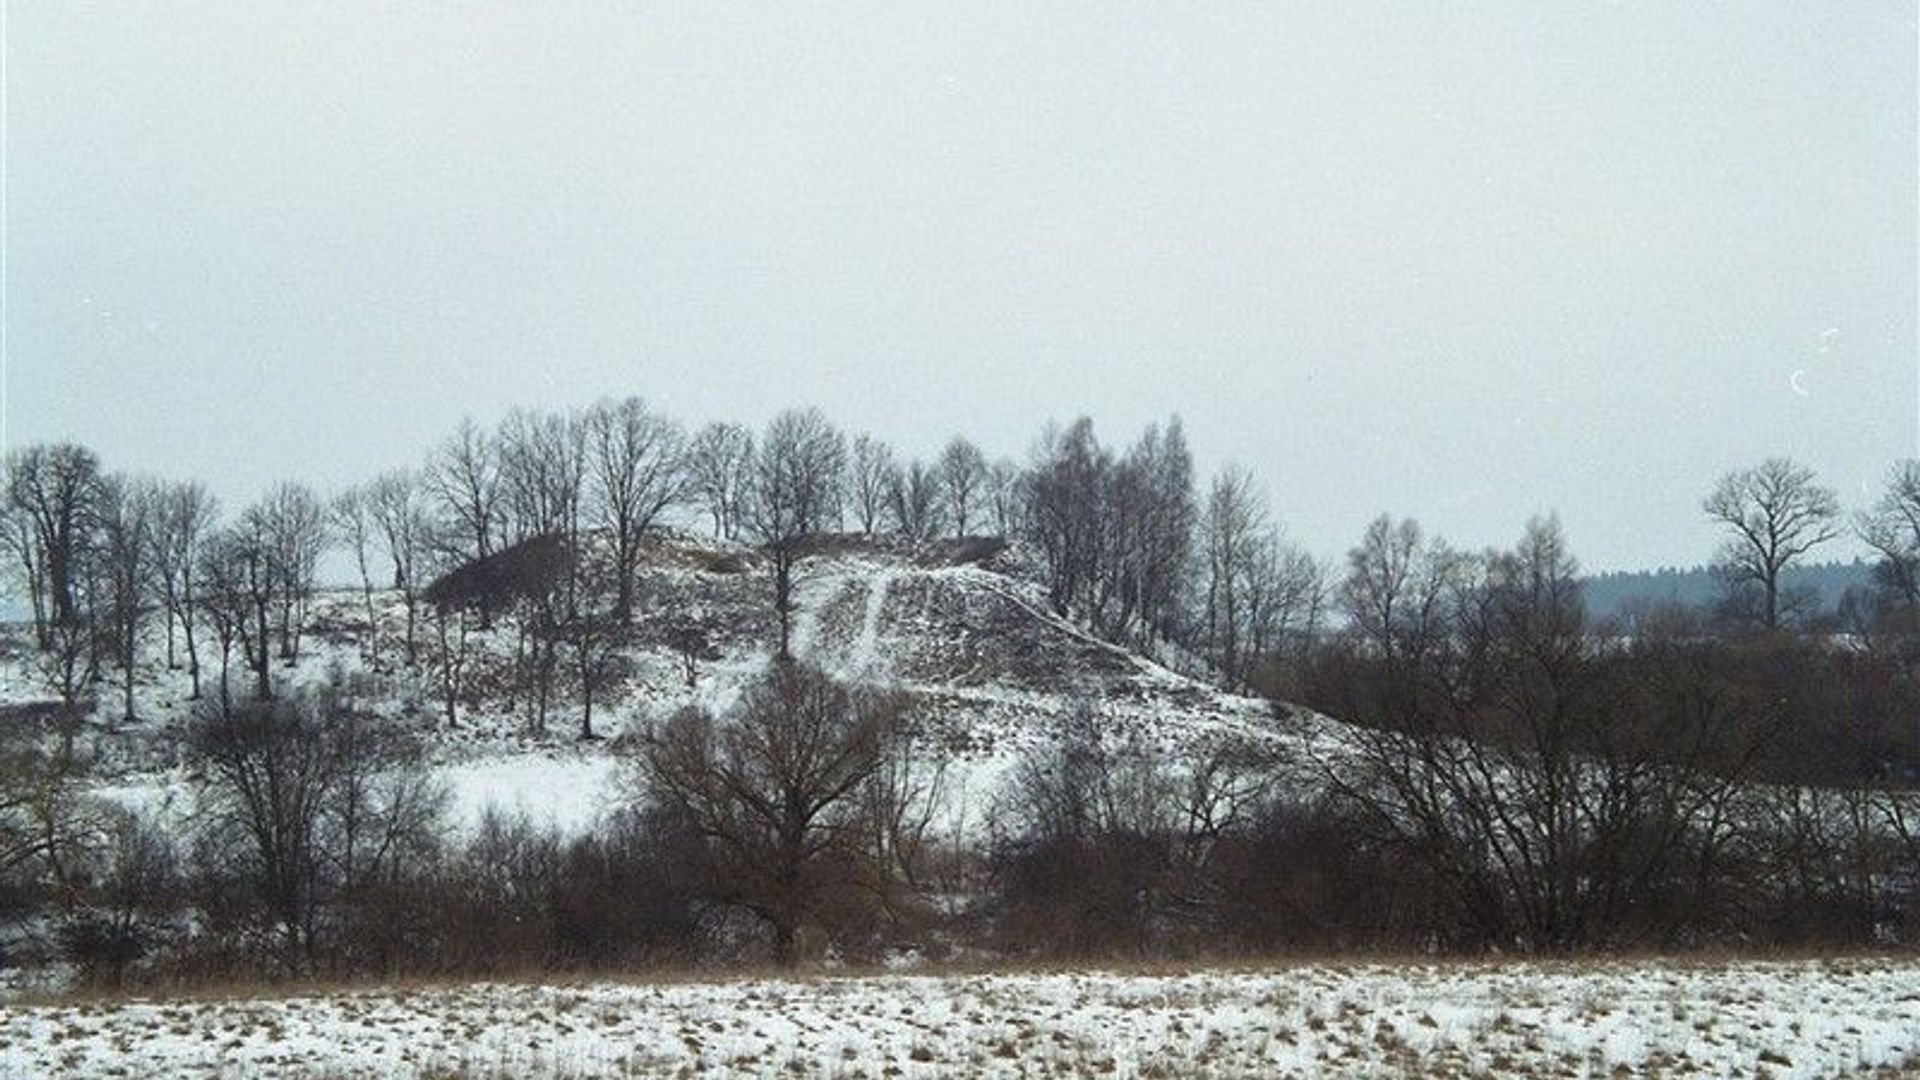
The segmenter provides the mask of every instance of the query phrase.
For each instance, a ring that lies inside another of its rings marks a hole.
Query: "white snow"
[[[439,774],[450,790],[452,818],[460,826],[472,826],[490,809],[510,815],[524,815],[531,823],[570,834],[584,833],[599,818],[626,802],[617,786],[620,764],[610,755],[580,753],[565,755],[528,754],[475,759],[441,767]]]
[[[1832,960],[1794,963],[1674,964],[1321,964],[1169,974],[1047,973],[853,977],[384,989],[277,997],[17,1005],[0,1008],[0,1073],[7,1076],[328,1077],[660,1077],[688,1075],[881,1077],[1098,1075],[1204,1077],[1439,1075],[1671,1075],[1796,1077],[1907,1074],[1920,1069],[1920,965],[1913,961]]]

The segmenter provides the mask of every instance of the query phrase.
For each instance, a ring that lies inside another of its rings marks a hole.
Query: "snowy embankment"
[[[1158,975],[1084,973],[842,977],[778,980],[370,990],[283,998],[120,1002],[15,1006],[0,1010],[0,1075],[25,1076],[580,1078],[700,1075],[881,1077],[1089,1075],[1207,1077],[1366,1075],[1682,1075],[1791,1077],[1920,1074],[1920,965],[1912,961],[1821,961],[1797,963],[1678,964],[1316,965]]]

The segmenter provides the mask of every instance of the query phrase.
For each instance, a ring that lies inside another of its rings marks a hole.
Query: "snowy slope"
[[[908,695],[940,744],[963,769],[959,785],[982,793],[1026,747],[1051,738],[1070,709],[1090,707],[1110,735],[1147,750],[1186,750],[1218,740],[1283,740],[1328,733],[1326,722],[1279,713],[1265,701],[1230,695],[1092,637],[1050,611],[1037,576],[1018,550],[980,543],[913,546],[896,541],[836,536],[797,567],[792,645],[795,655],[849,681],[898,689]],[[622,676],[594,710],[601,742],[576,742],[577,712],[564,693],[541,735],[531,731],[532,704],[505,691],[518,633],[508,615],[473,637],[472,692],[452,726],[442,716],[431,670],[410,670],[400,662],[404,609],[396,594],[376,593],[373,632],[379,660],[369,660],[368,619],[358,590],[332,590],[315,597],[303,658],[274,676],[288,686],[346,674],[380,715],[420,734],[452,788],[459,816],[471,820],[492,804],[573,828],[629,797],[618,763],[621,736],[690,704],[725,710],[772,657],[777,639],[769,570],[748,550],[678,533],[651,546],[639,580],[640,605]],[[178,806],[189,783],[180,758],[180,733],[190,714],[186,674],[154,661],[141,679],[136,725],[122,725],[116,689],[106,685],[86,742],[97,753],[102,790],[123,801]],[[45,698],[24,649],[0,655],[0,702],[20,703]],[[690,626],[703,641],[689,685],[680,641]],[[250,677],[237,665],[232,676],[236,694],[246,693]],[[157,635],[149,645],[157,662],[164,646]]]

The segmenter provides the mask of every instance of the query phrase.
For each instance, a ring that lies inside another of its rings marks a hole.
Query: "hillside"
[[[1021,549],[986,540],[913,543],[841,535],[822,539],[797,569],[792,648],[797,657],[850,681],[898,690],[975,795],[991,786],[1022,749],[1052,736],[1070,709],[1091,709],[1109,736],[1149,749],[1189,748],[1214,740],[1268,739],[1308,721],[1277,718],[1269,702],[1227,694],[1086,634],[1049,610],[1034,567]],[[626,798],[616,787],[624,736],[691,703],[724,710],[771,658],[778,638],[768,569],[754,552],[683,533],[656,538],[643,560],[631,640],[619,651],[617,675],[595,709],[595,741],[577,739],[578,708],[563,688],[543,732],[533,731],[533,702],[511,686],[519,628],[509,613],[470,635],[467,686],[454,724],[445,721],[431,664],[412,670],[402,663],[405,614],[397,594],[376,593],[371,628],[359,590],[326,590],[314,597],[300,661],[274,671],[282,688],[343,677],[372,712],[421,736],[468,820],[490,804],[524,809],[536,817],[577,825]],[[138,723],[120,724],[118,695],[106,685],[84,738],[104,790],[123,799],[163,803],[187,784],[179,737],[191,714],[186,673],[155,663],[138,688]],[[0,663],[0,699],[19,707],[47,699],[26,649],[17,644]],[[233,691],[245,694],[249,676],[235,660]],[[205,674],[209,695],[217,684],[216,659]],[[424,620],[418,632],[424,649],[434,638]]]

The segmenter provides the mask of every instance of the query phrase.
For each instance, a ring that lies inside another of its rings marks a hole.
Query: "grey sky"
[[[1294,538],[1330,556],[1389,508],[1471,546],[1513,539],[1530,513],[1557,508],[1589,568],[1699,561],[1714,543],[1697,504],[1718,473],[1778,453],[1807,460],[1855,507],[1920,437],[1916,318],[1916,16],[1910,3],[1065,4],[112,4],[7,2],[7,311],[11,441],[78,438],[116,466],[205,479],[234,502],[285,476],[334,487],[417,458],[461,418],[637,391],[684,420],[764,418],[801,402],[921,453],[961,430],[995,452],[1022,454],[1045,420],[1089,412],[1110,442],[1169,412],[1182,414],[1204,467],[1235,459],[1258,469]]]

